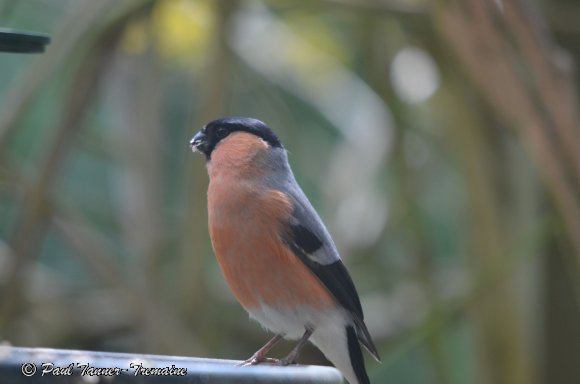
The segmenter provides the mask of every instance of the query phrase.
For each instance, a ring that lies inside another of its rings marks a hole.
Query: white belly
[[[350,361],[345,330],[346,326],[352,324],[350,317],[344,310],[337,308],[318,311],[307,307],[283,310],[263,304],[259,309],[255,308],[248,311],[251,317],[258,321],[263,326],[274,333],[281,334],[287,339],[295,340],[301,338],[307,326],[315,330],[309,340],[320,349],[323,353],[343,374],[351,384],[358,383]]]
[[[299,339],[303,334],[307,327],[312,329],[316,332],[317,328],[332,326],[337,325],[344,328],[348,322],[346,313],[341,309],[337,307],[330,309],[322,310],[315,310],[310,307],[305,307],[281,308],[263,304],[258,308],[248,309],[249,315],[263,326],[274,333],[282,334],[286,339]]]

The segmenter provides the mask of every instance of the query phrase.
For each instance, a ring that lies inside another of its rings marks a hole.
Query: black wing
[[[329,291],[344,308],[352,314],[356,326],[359,339],[371,354],[378,360],[380,359],[376,348],[364,323],[364,317],[360,300],[353,282],[346,268],[339,257],[328,264],[322,264],[316,261],[312,255],[317,252],[323,252],[324,246],[334,246],[330,244],[325,245],[321,239],[309,229],[299,223],[290,225],[290,230],[284,241],[294,253],[317,277],[326,287]]]

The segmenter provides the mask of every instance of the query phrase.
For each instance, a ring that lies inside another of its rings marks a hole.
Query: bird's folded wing
[[[283,240],[292,251],[319,279],[342,307],[352,314],[359,339],[371,354],[378,360],[379,356],[366,327],[361,304],[353,282],[337,251],[335,246],[328,232],[322,223],[318,215],[301,190],[291,191],[290,196],[293,206],[292,216],[287,225],[287,229],[283,235]]]

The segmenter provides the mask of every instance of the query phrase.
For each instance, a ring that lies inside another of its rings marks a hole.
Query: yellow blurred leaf
[[[200,62],[200,53],[205,50],[210,39],[213,29],[213,14],[211,4],[207,1],[169,0],[165,0],[157,3],[153,11],[152,18],[153,29],[159,48],[160,53],[167,58],[188,64]]]

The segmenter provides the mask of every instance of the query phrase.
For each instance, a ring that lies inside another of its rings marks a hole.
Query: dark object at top
[[[11,29],[0,28],[0,52],[25,53],[41,53],[45,51],[45,47],[50,43],[50,37],[44,34],[33,32],[13,30]]]

